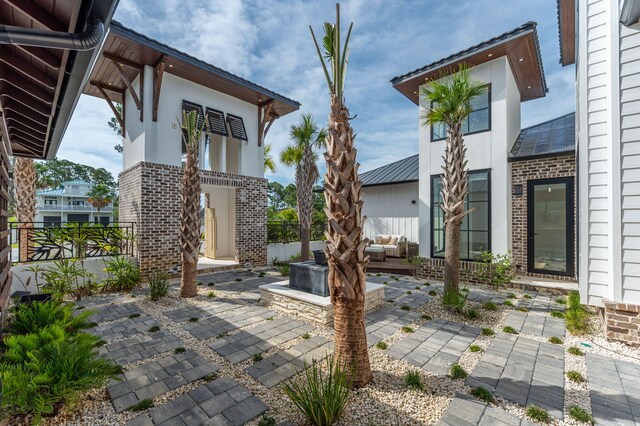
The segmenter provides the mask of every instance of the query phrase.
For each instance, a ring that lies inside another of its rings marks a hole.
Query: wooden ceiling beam
[[[5,117],[7,124],[7,128],[12,127],[22,129],[30,129],[42,135],[42,137],[46,136],[47,127],[46,124],[39,123],[32,120],[24,118],[20,119],[16,118],[12,115],[8,115]]]
[[[157,123],[157,117],[158,107],[159,101],[163,78],[165,68],[166,64],[166,57],[164,54],[163,56],[156,66],[154,68],[153,101],[152,110],[152,121]]]
[[[41,121],[46,121],[48,124],[49,117],[45,115],[41,115],[28,108],[21,104],[11,100],[2,105],[4,112],[9,116],[8,112],[19,115],[35,122],[40,122],[39,118],[44,119]]]
[[[121,95],[123,95],[126,90],[127,89],[121,89],[116,87],[108,86],[108,85],[98,81],[93,80],[89,82],[91,83],[90,84],[100,91],[100,89],[101,89],[106,92],[112,92],[117,93]]]
[[[43,89],[36,86],[29,80],[5,68],[4,73],[0,73],[0,80],[22,91],[25,95],[36,99],[45,104],[50,105],[52,104],[51,100],[52,94]]]
[[[138,110],[140,114],[140,121],[143,121],[143,107],[142,103],[135,90],[132,83],[129,78],[124,71],[122,64],[115,62],[113,63],[121,78],[125,84],[129,91]],[[143,86],[142,81],[142,73],[140,76],[140,90]]]
[[[35,132],[30,129],[16,126],[17,125],[10,125],[9,124],[8,129],[9,134],[13,134],[15,133],[20,134],[25,137],[33,138],[34,141],[42,141],[43,137],[37,134],[35,134]]]
[[[11,55],[7,50],[0,50],[0,61],[27,77],[31,78],[36,81],[42,84],[48,88],[54,90],[57,83],[56,79],[23,59],[15,55]]]
[[[112,101],[104,89],[100,86],[96,86],[99,91],[105,100],[108,104],[113,113],[121,128],[122,129],[124,129],[124,117],[120,115],[120,114],[116,108]],[[123,111],[124,113],[124,108]]]
[[[15,0],[4,0],[8,3],[16,10],[20,12],[30,19],[44,28],[54,31],[61,31],[66,32],[70,30],[64,26],[64,25],[53,17],[53,14],[39,6],[35,1]]]
[[[56,71],[60,68],[61,62],[60,58],[51,53],[50,51],[43,48],[21,45],[15,45],[16,48],[28,54],[33,58],[37,60],[43,64],[52,68],[56,70]]]
[[[31,97],[25,97],[23,92],[10,85],[4,84],[0,84],[0,100],[7,99],[14,101],[29,108],[40,115],[47,116],[51,115],[51,108],[49,107],[38,99]]]
[[[20,146],[25,149],[33,155],[36,156],[40,156],[42,152],[42,148],[40,144],[35,143],[30,140],[24,138],[19,135],[10,135],[12,144],[16,144]]]
[[[259,106],[258,139],[258,146],[261,146],[272,123],[276,119],[273,116],[270,118],[272,107],[273,109],[274,100],[272,99],[265,102]]]
[[[145,64],[141,64],[131,61],[127,59],[116,56],[107,52],[103,52],[103,56],[107,59],[113,62],[117,63],[134,68],[135,68],[141,71],[144,69]]]

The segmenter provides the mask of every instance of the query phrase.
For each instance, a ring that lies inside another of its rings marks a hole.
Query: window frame
[[[485,173],[487,177],[487,207],[488,205],[487,218],[487,251],[491,251],[492,243],[491,221],[492,219],[492,207],[491,174],[492,169],[488,168],[489,169],[483,169],[469,170],[467,174]],[[431,196],[430,203],[430,257],[437,259],[444,259],[444,256],[436,256],[434,248],[434,236],[435,232],[434,225],[434,209],[436,208],[440,209],[439,205],[434,205],[433,198],[435,183],[436,179],[442,177],[442,174],[430,175],[430,192]],[[482,261],[479,259],[473,259],[465,258],[461,256],[460,261],[477,262]],[[460,232],[483,232],[485,231],[471,230],[468,229],[465,231]],[[468,198],[465,198],[465,206],[468,202]],[[446,238],[444,234],[445,230],[443,228],[443,238]]]
[[[492,99],[491,82],[483,86],[487,88],[488,104],[487,108],[488,114],[488,129],[479,130],[472,132],[463,133],[463,136],[472,135],[491,131],[492,117]],[[430,141],[435,142],[439,141],[446,140],[446,136],[439,138],[434,138],[434,126],[430,126]],[[485,108],[480,109],[472,111],[472,112],[484,110]],[[469,117],[467,117],[467,122],[468,124]]]

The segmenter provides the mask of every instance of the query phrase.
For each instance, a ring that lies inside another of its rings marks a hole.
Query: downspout
[[[91,17],[84,32],[79,34],[41,30],[30,28],[0,25],[0,44],[24,45],[37,47],[80,51],[84,51],[93,49],[99,45],[103,38],[105,30],[103,22],[97,18]]]

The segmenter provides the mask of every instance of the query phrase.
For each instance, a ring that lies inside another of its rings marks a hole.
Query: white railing
[[[40,211],[85,211],[89,212],[93,211],[97,212],[97,209],[90,205],[67,205],[59,204],[61,205],[53,204],[37,204],[36,209]],[[107,206],[100,209],[100,212],[111,212],[114,208],[111,206]]]

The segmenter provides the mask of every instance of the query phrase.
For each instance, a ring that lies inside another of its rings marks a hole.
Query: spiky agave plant
[[[357,388],[366,385],[372,378],[368,355],[364,312],[366,289],[366,270],[368,259],[364,252],[368,240],[362,236],[364,219],[361,214],[363,202],[354,142],[355,137],[350,122],[350,116],[343,97],[349,53],[348,44],[353,25],[350,25],[344,44],[341,48],[340,7],[336,4],[336,24],[325,22],[321,49],[311,27],[311,34],[326,78],[330,96],[330,112],[327,132],[325,157],[327,164],[324,187],[328,222],[326,251],[329,268],[329,283],[331,300],[334,308],[335,352],[336,360],[352,367],[354,372],[353,383]]]

